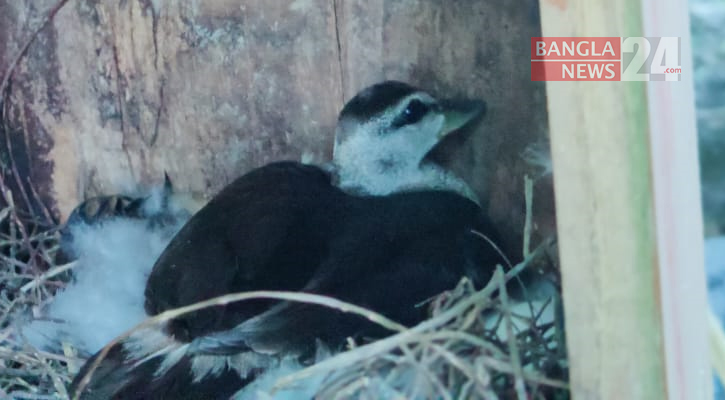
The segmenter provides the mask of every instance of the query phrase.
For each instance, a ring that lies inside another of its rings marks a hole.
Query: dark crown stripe
[[[405,83],[397,81],[387,81],[368,87],[359,93],[346,104],[340,114],[340,119],[351,117],[360,120],[368,120],[381,113],[385,110],[396,104],[402,99],[420,90]]]

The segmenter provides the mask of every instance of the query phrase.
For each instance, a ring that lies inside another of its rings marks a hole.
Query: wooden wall
[[[520,157],[527,145],[546,140],[545,86],[529,81],[529,38],[540,33],[537,1],[417,0],[243,0],[192,1],[134,0],[109,1],[69,0],[34,41],[11,75],[6,108],[7,134],[20,175],[27,178],[60,219],[85,196],[128,191],[135,185],[159,183],[166,170],[178,188],[211,194],[244,171],[276,159],[303,159],[322,162],[330,158],[333,129],[337,112],[358,89],[384,79],[403,79],[440,95],[476,96],[489,102],[489,114],[479,129],[465,137],[451,138],[437,157],[457,169],[475,188],[505,232],[505,246],[518,252],[523,222],[523,174],[533,172]],[[0,5],[0,71],[7,72],[20,49],[57,1],[1,0]],[[537,227],[549,234],[553,228],[553,202],[549,180],[538,183],[535,204]]]

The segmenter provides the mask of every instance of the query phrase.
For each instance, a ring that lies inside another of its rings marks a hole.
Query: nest
[[[500,267],[486,288],[476,291],[468,280],[463,279],[455,289],[437,296],[431,303],[431,317],[413,328],[401,330],[392,336],[347,351],[278,381],[276,387],[281,388],[314,375],[327,374],[317,395],[323,399],[409,399],[413,398],[438,399],[560,399],[569,398],[566,381],[568,367],[563,340],[558,322],[541,322],[544,309],[552,305],[547,302],[538,306],[530,302],[531,312],[521,316],[512,312],[506,289],[505,282],[540,258],[547,249],[544,245],[527,260],[505,274]],[[490,317],[494,311],[498,316],[493,324]]]
[[[548,241],[528,255],[523,262],[504,273],[500,267],[486,288],[477,291],[465,278],[457,287],[430,300],[426,305],[430,311],[430,318],[417,326],[406,328],[376,313],[325,297],[298,293],[260,292],[232,294],[158,315],[119,337],[117,341],[144,327],[161,323],[201,308],[261,297],[310,302],[359,314],[391,330],[393,334],[383,339],[362,345],[351,342],[347,350],[277,381],[275,389],[284,389],[313,376],[325,376],[316,397],[321,399],[350,398],[366,399],[389,398],[493,399],[506,398],[531,399],[568,398],[567,379],[568,368],[560,319],[541,321],[542,310],[552,304],[529,304],[530,311],[521,316],[513,312],[505,284],[523,269],[549,263],[550,252],[555,246]],[[59,228],[45,210],[38,213],[24,211],[39,208],[29,200],[23,208],[15,205],[13,194],[4,179],[14,176],[12,169],[6,169],[0,178],[0,189],[4,206],[0,211],[0,256],[2,263],[0,280],[0,395],[20,399],[69,399],[66,388],[84,361],[70,345],[64,345],[62,354],[41,351],[27,344],[19,334],[13,318],[33,314],[50,302],[57,291],[65,286],[72,263],[59,262]],[[490,316],[495,310],[499,316],[493,321]]]
[[[23,193],[19,197],[25,199],[25,206],[16,206],[12,192],[4,180],[9,176],[20,177],[11,170],[4,170],[0,177],[0,199],[3,206],[0,212],[0,396],[18,399],[39,399],[68,397],[65,388],[83,361],[75,357],[73,349],[66,347],[63,354],[52,354],[27,346],[18,333],[14,318],[33,314],[51,300],[58,289],[64,287],[68,271],[73,264],[58,263],[59,237],[57,226],[46,210],[38,215],[28,211],[34,209],[31,199]]]

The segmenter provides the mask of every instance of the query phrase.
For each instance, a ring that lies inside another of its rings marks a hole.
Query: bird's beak
[[[472,121],[484,115],[486,111],[486,102],[479,100],[445,100],[438,103],[440,104],[442,114],[445,118],[445,123],[439,134],[440,139],[455,131],[465,126]]]

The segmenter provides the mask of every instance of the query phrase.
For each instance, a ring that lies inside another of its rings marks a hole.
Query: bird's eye
[[[394,125],[398,127],[402,126],[416,123],[422,119],[430,110],[430,106],[418,99],[414,99],[409,102],[407,106],[399,116],[395,119]]]

